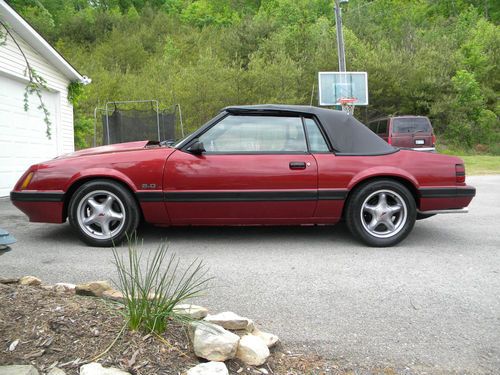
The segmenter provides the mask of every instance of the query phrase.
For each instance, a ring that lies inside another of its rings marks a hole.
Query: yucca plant
[[[180,321],[186,321],[187,317],[177,314],[174,309],[176,305],[198,296],[205,291],[211,278],[206,277],[208,271],[202,261],[197,259],[192,262],[182,271],[180,267],[180,260],[174,253],[169,254],[167,242],[162,242],[156,250],[147,251],[147,257],[144,263],[142,262],[143,252],[138,250],[138,239],[134,236],[128,239],[128,257],[119,254],[117,249],[113,248],[114,263],[118,272],[118,279],[117,286],[124,296],[125,311],[128,319],[128,325],[131,330],[142,329],[149,332],[162,333],[166,330],[169,319]]]

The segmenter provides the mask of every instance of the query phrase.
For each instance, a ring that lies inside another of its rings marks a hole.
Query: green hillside
[[[280,103],[309,104],[318,71],[338,70],[333,2],[324,0],[196,0],[17,0],[9,2],[45,36],[81,72],[94,80],[79,97],[76,107],[76,139],[78,148],[88,145],[93,126],[93,109],[109,100],[160,99],[165,107],[180,102],[186,127],[192,131],[226,105],[257,103]],[[499,95],[500,2],[492,0],[413,0],[352,0],[342,6],[346,49],[347,71],[368,71],[370,98],[368,109],[357,109],[355,115],[362,120],[382,114],[416,114],[430,116],[442,144],[455,148],[500,154]],[[312,102],[317,105],[317,92]]]

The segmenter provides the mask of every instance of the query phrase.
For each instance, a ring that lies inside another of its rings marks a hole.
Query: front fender
[[[75,174],[68,180],[63,190],[67,192],[70,188],[72,186],[80,181],[89,179],[90,178],[107,178],[119,181],[126,185],[135,193],[137,190],[132,180],[128,176],[121,172],[115,169],[109,168],[90,168],[79,172]]]

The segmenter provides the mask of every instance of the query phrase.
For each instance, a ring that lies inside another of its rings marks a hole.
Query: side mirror
[[[191,153],[196,155],[200,155],[204,152],[206,151],[204,147],[203,143],[198,140],[196,140],[187,149],[187,151]]]

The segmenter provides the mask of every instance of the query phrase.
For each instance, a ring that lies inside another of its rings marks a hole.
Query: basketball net
[[[357,99],[355,98],[340,98],[338,101],[342,108],[342,111],[346,112],[349,115],[353,115],[354,111],[355,104],[357,101]]]

